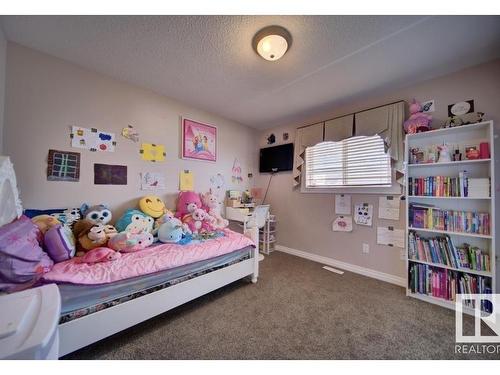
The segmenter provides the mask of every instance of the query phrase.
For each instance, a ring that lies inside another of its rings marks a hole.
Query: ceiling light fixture
[[[275,61],[281,58],[285,54],[292,44],[292,36],[284,27],[273,25],[275,26],[269,26],[262,29],[256,33],[252,41],[253,48],[263,59],[270,61]]]

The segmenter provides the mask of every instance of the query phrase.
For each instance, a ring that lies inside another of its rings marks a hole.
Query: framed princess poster
[[[187,118],[182,118],[182,159],[192,159],[206,161],[215,162],[217,158],[217,129],[215,126],[201,123]]]

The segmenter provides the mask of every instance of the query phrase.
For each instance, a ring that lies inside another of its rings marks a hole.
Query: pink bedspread
[[[186,245],[168,244],[159,244],[137,252],[124,254],[118,259],[114,261],[89,265],[82,263],[76,263],[73,259],[57,264],[42,278],[46,281],[57,282],[66,282],[76,284],[103,284],[169,269],[222,255],[254,244],[250,239],[238,233],[225,229],[225,236],[201,242]]]

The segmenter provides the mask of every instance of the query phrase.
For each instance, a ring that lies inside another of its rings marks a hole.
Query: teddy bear
[[[218,199],[216,195],[212,193],[212,189],[211,189],[206,193],[201,196],[203,204],[203,209],[214,219],[212,225],[217,229],[222,229],[228,226],[229,222],[221,216],[220,209],[220,204]]]
[[[73,233],[76,239],[77,249],[76,256],[83,256],[88,251],[98,247],[105,246],[109,239],[104,229],[104,225],[98,223],[97,225],[90,221],[84,219],[76,222],[73,229]]]
[[[210,232],[214,230],[214,228],[211,223],[212,219],[210,215],[205,211],[203,209],[197,208],[190,214],[185,215],[183,218],[183,223],[187,224],[192,233],[196,234],[204,232]]]
[[[179,193],[176,210],[175,217],[184,221],[183,218],[185,215],[189,215],[193,213],[195,209],[202,207],[202,203],[199,194],[192,191],[182,191]]]
[[[87,220],[95,224],[106,224],[110,222],[112,218],[112,214],[108,207],[102,204],[91,206],[90,207],[87,203],[83,203],[80,209],[82,216],[82,218]]]
[[[422,108],[421,103],[413,99],[409,107],[411,115],[404,123],[404,128],[407,134],[414,134],[420,132],[424,132],[430,130],[430,125],[432,120],[432,116],[428,114],[422,112]]]

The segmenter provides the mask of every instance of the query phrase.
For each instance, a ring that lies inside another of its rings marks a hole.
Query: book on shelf
[[[410,203],[409,208],[409,217],[408,219],[410,228],[415,228],[437,230],[452,232],[486,235],[490,235],[490,217],[489,213],[485,213],[468,211],[444,209],[435,207],[431,205],[426,205],[414,203]]]
[[[473,198],[490,197],[490,178],[468,178],[468,196]]]
[[[408,192],[410,196],[423,196],[446,197],[466,197],[481,198],[490,197],[490,178],[467,178],[467,171],[460,172],[458,177],[440,176],[416,177],[408,177]]]
[[[425,295],[449,301],[456,301],[456,293],[465,294],[492,294],[491,283],[491,278],[473,275],[435,267],[423,264],[411,263],[409,270],[409,288],[412,293]],[[491,312],[492,308],[490,303],[483,301],[481,304],[481,310]],[[469,301],[468,306],[473,308],[472,301]]]
[[[421,261],[438,265],[443,265],[459,269],[466,271],[471,270],[489,272],[491,266],[489,253],[485,250],[465,243],[460,246],[455,246],[450,236],[441,236],[429,238],[424,238],[414,231],[410,231],[408,235],[408,256],[410,260]]]

